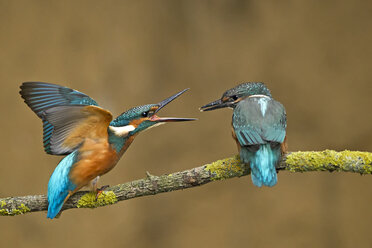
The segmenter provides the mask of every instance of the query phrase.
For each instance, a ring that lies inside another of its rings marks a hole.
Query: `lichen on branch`
[[[337,152],[333,150],[324,150],[326,151],[314,152],[292,152],[286,156],[285,165],[285,169],[294,172],[321,171],[335,171],[354,172],[362,174],[372,174],[372,153],[367,152],[351,151],[346,150],[341,152]]]
[[[91,192],[84,191],[78,192],[69,198],[62,208],[61,212],[68,209],[75,208],[93,208],[105,206],[117,203],[117,202],[143,196],[152,195],[198,186],[215,181],[244,176],[250,173],[249,165],[242,164],[238,156],[232,157],[220,160],[202,166],[187,170],[159,176],[155,176],[148,173],[145,178],[121,184],[107,188],[97,197]],[[347,151],[338,152],[331,150],[316,152],[292,152],[285,155],[278,165],[277,169],[293,172],[328,171],[353,172],[363,174],[372,174],[372,153],[355,151]],[[40,211],[46,211],[48,206],[47,197],[44,195],[32,195],[28,196],[0,198],[0,215],[5,216],[11,216]]]

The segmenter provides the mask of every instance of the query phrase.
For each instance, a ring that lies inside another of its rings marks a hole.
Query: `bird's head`
[[[123,113],[110,123],[110,128],[117,136],[122,136],[130,134],[134,134],[145,130],[150,128],[156,126],[169,122],[173,122],[192,121],[198,119],[190,118],[162,117],[159,117],[157,114],[162,108],[189,89],[186,89],[156,104],[150,104],[138,106],[130,109]]]
[[[227,107],[231,108],[235,108],[239,102],[247,97],[255,95],[263,95],[271,97],[270,90],[263,83],[259,82],[249,82],[240,84],[235,87],[228,90],[224,92],[221,98],[217,100],[200,107],[200,111],[208,111]]]

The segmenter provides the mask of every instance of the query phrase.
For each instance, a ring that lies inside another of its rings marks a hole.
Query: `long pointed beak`
[[[158,102],[159,108],[154,112],[156,113],[165,106],[181,95],[188,90],[190,89],[188,88],[186,89],[185,89],[179,92],[164,100],[159,103]]]
[[[201,107],[200,106],[200,111],[209,111],[217,109],[222,108],[228,107],[228,104],[221,101],[223,100],[220,99],[215,101],[214,101],[205,105]]]
[[[198,120],[195,118],[184,118],[170,117],[166,117],[162,118],[157,116],[158,115],[152,115],[154,116],[150,117],[150,120],[156,122],[178,122],[187,121],[191,121]],[[156,109],[155,113],[156,113],[165,106],[181,95],[188,90],[190,89],[188,88],[181,91],[158,103],[158,109]]]
[[[198,119],[194,118],[184,118],[170,117],[166,117],[162,118],[155,115],[151,117],[150,116],[150,120],[156,122],[175,122],[190,121],[194,121]]]

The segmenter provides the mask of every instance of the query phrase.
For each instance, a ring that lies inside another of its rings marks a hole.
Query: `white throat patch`
[[[131,131],[135,130],[135,127],[132,125],[127,125],[125,126],[118,127],[110,126],[109,125],[109,129],[116,135],[120,137],[124,137],[128,135]]]

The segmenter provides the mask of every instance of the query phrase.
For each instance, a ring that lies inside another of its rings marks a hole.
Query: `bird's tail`
[[[73,152],[64,158],[58,165],[54,171],[49,181],[48,186],[48,209],[47,218],[53,219],[60,211],[65,201],[68,194],[76,189],[76,184],[72,183],[68,176],[72,165],[74,163],[76,156],[76,152]]]
[[[277,181],[276,165],[281,155],[280,146],[272,148],[269,143],[260,145],[258,150],[253,152],[248,150],[248,149],[243,147],[241,150],[240,155],[243,162],[250,162],[251,172],[251,177],[253,184],[260,188],[263,185],[271,187],[275,185]]]
[[[57,193],[52,195],[50,192],[51,191],[49,185],[48,186],[48,203],[49,201],[48,207],[47,218],[54,219],[56,216],[60,211],[69,192],[67,190],[63,190],[59,192],[57,191],[55,192]]]

